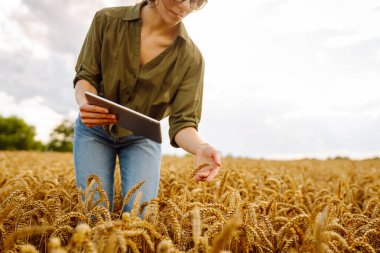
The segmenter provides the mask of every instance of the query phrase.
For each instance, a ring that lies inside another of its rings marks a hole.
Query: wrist
[[[195,148],[195,153],[197,153],[206,148],[210,146],[210,144],[208,143],[204,143],[206,142],[197,144],[197,146]]]

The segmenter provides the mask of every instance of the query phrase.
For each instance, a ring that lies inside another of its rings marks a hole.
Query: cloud
[[[65,113],[75,108],[74,91],[72,82],[74,71],[69,69],[65,60],[60,56],[54,53],[48,59],[36,59],[25,51],[19,51],[15,52],[3,52],[0,61],[0,67],[2,70],[0,76],[0,81],[1,85],[0,90],[21,99],[36,96],[43,97],[48,105],[61,113]]]
[[[60,54],[67,54],[71,55],[75,52],[79,52],[80,46],[83,41],[92,19],[96,11],[106,6],[115,5],[129,5],[136,1],[126,0],[127,1],[96,0],[86,0],[82,1],[70,0],[58,0],[54,1],[44,0],[22,0],[19,5],[9,16],[19,27],[22,32],[24,37],[28,38],[29,42],[42,46],[49,51],[53,51]]]
[[[322,44],[326,47],[341,47],[351,45],[368,40],[379,39],[380,35],[377,28],[380,21],[379,10],[380,4],[377,0],[364,0],[359,2],[355,0],[322,0],[318,1],[308,0],[294,0],[290,1],[284,1],[271,4],[271,8],[262,9],[268,14],[255,24],[263,29],[269,29],[278,34],[289,34],[323,31],[333,31],[337,34],[327,38]]]
[[[248,89],[230,89],[228,93],[231,99],[220,103],[217,96],[208,96],[206,90],[205,97],[203,119],[200,126],[200,131],[203,135],[208,137],[210,142],[221,148],[223,154],[231,154],[237,156],[263,157],[277,159],[283,159],[307,157],[325,158],[329,156],[343,155],[358,158],[380,155],[380,144],[374,140],[380,139],[380,132],[375,130],[380,126],[380,96],[378,85],[380,81],[379,77],[369,77],[365,79],[342,78],[322,89],[316,83],[290,93],[285,86],[278,90],[270,87],[260,89],[256,88],[256,92],[252,92]]]
[[[376,50],[376,58],[379,62],[380,61],[380,48]]]
[[[1,72],[0,76],[1,90],[23,99],[30,96],[40,96],[45,98],[46,104],[61,113],[66,113],[76,107],[74,99],[72,80],[74,76],[74,68],[77,56],[93,16],[98,9],[106,7],[101,0],[91,1],[59,0],[55,1],[41,0],[14,1],[6,5],[2,12],[1,26],[4,32],[0,41],[0,50],[1,54],[0,63]],[[109,1],[105,4],[118,4],[122,1]],[[131,4],[131,0],[122,2]]]
[[[24,35],[31,41],[41,45],[49,51],[54,51],[61,54],[71,54],[78,51],[81,43],[84,39],[85,34],[91,21],[91,17],[97,8],[100,8],[101,4],[100,0],[96,1],[76,1],[72,0],[64,1],[60,0],[56,1],[38,0],[21,1],[20,11],[15,12],[11,15],[11,19],[19,25]]]

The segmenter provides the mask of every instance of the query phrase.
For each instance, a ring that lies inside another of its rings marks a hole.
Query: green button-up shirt
[[[149,62],[141,66],[140,62],[141,24],[140,10],[144,2],[134,6],[105,8],[96,13],[81,50],[76,67],[76,75],[74,81],[74,88],[77,80],[86,80],[93,85],[101,96],[128,107],[158,120],[169,116],[169,134],[171,146],[178,147],[174,140],[175,135],[182,129],[186,127],[193,127],[197,130],[201,115],[204,69],[204,60],[199,50],[187,33],[184,25],[180,23],[179,35],[173,44]],[[108,124],[105,128],[107,132],[116,137],[129,135],[131,131]]]

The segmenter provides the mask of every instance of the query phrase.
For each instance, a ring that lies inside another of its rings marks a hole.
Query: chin
[[[181,22],[183,18],[182,16],[179,16],[169,10],[168,9],[167,14],[165,19],[166,23],[167,23],[171,25],[175,25]]]

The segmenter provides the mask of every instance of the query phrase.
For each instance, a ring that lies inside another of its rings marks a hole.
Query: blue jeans
[[[144,179],[146,181],[136,192],[124,208],[124,212],[132,210],[133,201],[138,192],[142,190],[142,196],[140,203],[144,201],[148,201],[157,196],[158,192],[160,174],[161,158],[161,145],[144,137],[136,135],[130,135],[126,137],[115,138],[106,133],[101,126],[89,128],[84,125],[79,116],[75,123],[74,134],[74,162],[77,186],[85,190],[87,179],[91,174],[95,174],[101,179],[102,185],[108,196],[110,204],[110,211],[113,211],[114,184],[114,175],[117,155],[119,159],[123,200],[128,190]]]

